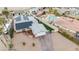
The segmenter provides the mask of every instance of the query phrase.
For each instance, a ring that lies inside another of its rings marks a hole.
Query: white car
[[[6,33],[8,33],[8,31],[11,27],[10,24],[5,24],[4,29],[3,27],[3,32]]]

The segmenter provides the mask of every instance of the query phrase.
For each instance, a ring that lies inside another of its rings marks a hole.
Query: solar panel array
[[[16,24],[16,30],[18,30],[28,28],[33,25],[31,24],[34,22],[30,21],[29,22],[17,23]]]
[[[21,21],[21,16],[19,16],[14,19],[17,21]]]
[[[25,20],[29,20],[28,16],[23,16],[24,21]]]

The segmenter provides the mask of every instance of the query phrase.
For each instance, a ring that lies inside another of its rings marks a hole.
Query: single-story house
[[[39,24],[37,20],[32,16],[19,15],[18,15],[14,17],[14,30],[17,32],[21,32],[25,30],[28,31],[28,30],[32,30],[32,32],[34,35],[36,37],[44,35],[46,35],[47,30],[44,26],[43,24]]]

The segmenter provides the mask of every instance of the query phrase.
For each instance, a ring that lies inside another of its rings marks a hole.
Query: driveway
[[[17,50],[18,51],[22,50],[23,51],[74,51],[79,50],[79,46],[74,43],[71,41],[70,41],[64,37],[60,34],[55,32],[56,33],[49,33],[45,36],[43,36],[38,38],[34,38],[30,35],[27,35],[23,33],[15,33],[14,35],[13,42],[14,46],[13,44],[13,49]],[[35,47],[32,46],[33,41],[35,43]],[[25,42],[26,44],[24,47],[22,43]]]
[[[71,41],[62,36],[61,34],[57,33],[53,33],[52,36],[53,43],[53,47],[55,51],[72,51],[79,50],[79,46],[74,43]]]
[[[41,44],[41,49],[44,51],[52,51],[53,49],[52,36],[52,34],[51,33],[47,33],[47,35],[40,37],[38,38],[40,39],[38,39]]]
[[[13,44],[13,49],[17,51],[40,51],[41,49],[40,44],[37,38],[32,38],[34,37],[26,33],[14,33],[14,38],[12,39],[13,41],[12,40]],[[35,46],[33,48],[33,43],[35,43]],[[23,45],[23,41],[25,44],[26,45]]]

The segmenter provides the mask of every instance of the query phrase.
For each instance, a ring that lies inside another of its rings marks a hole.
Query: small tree
[[[35,45],[34,41],[32,44],[33,48]]]
[[[50,6],[49,11],[50,14],[52,12],[52,8]]]
[[[70,14],[70,11],[66,11],[61,15],[64,16],[65,16],[65,17]]]
[[[4,19],[2,18],[0,18],[0,25],[3,25],[4,21]]]
[[[6,16],[7,19],[8,17],[10,12],[9,11],[7,7],[6,7],[2,10],[2,14]]]
[[[62,16],[61,15],[55,8],[54,10],[54,15],[58,16]]]
[[[22,43],[24,47],[26,44],[25,42]]]
[[[0,18],[0,33],[2,33],[3,28],[1,28],[3,24],[3,20],[4,19]]]
[[[61,16],[61,14],[56,10],[58,9],[53,8],[49,8],[49,13],[51,13],[57,16]]]

